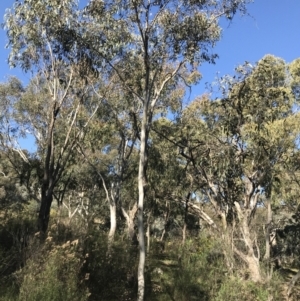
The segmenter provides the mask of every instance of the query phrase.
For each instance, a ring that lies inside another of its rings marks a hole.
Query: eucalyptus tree
[[[105,101],[91,123],[90,129],[87,134],[87,143],[78,146],[78,150],[93,169],[100,185],[103,189],[105,193],[105,198],[110,210],[110,229],[108,237],[110,243],[114,240],[114,236],[117,228],[117,221],[121,214],[126,219],[128,230],[129,238],[134,239],[135,235],[133,219],[136,211],[135,198],[132,193],[135,191],[131,188],[136,184],[132,184],[134,171],[136,171],[136,155],[135,142],[137,139],[137,129],[135,128],[133,119],[127,113],[128,103],[125,98],[121,100],[117,83],[109,83],[111,87],[103,86],[103,90],[105,90]]]
[[[125,97],[120,97],[121,93],[117,90],[111,95],[116,99],[110,99],[109,104],[111,115],[111,119],[115,132],[111,140],[110,158],[113,153],[114,157],[110,162],[111,171],[113,172],[111,180],[111,199],[110,197],[111,227],[110,235],[112,238],[116,229],[116,225],[115,221],[117,208],[121,212],[127,223],[128,236],[133,242],[136,238],[134,228],[134,219],[137,208],[135,200],[136,189],[132,189],[132,186],[136,186],[135,179],[133,178],[137,169],[137,157],[136,142],[138,138],[138,130],[134,118],[127,113],[129,105],[128,99]]]
[[[41,1],[26,0],[16,2],[14,10],[6,15],[6,26],[8,30],[9,44],[12,48],[10,59],[11,65],[18,64],[24,68],[42,72],[45,79],[50,82],[49,89],[55,100],[52,115],[53,124],[55,124],[57,107],[66,97],[72,81],[72,62],[80,69],[79,74],[84,73],[83,68],[95,73],[104,65],[112,76],[118,77],[125,92],[132,98],[131,113],[138,122],[140,129],[138,188],[139,192],[138,213],[140,256],[138,275],[138,300],[144,300],[144,271],[145,255],[143,217],[144,195],[145,197],[148,140],[152,121],[156,107],[163,106],[168,107],[167,96],[179,82],[192,84],[199,79],[198,66],[204,62],[213,62],[217,56],[209,51],[220,38],[219,20],[223,15],[230,20],[237,11],[245,12],[245,6],[248,0],[196,1],[91,1],[80,16],[75,2],[70,0],[60,1]],[[51,202],[51,187],[48,199],[45,193],[45,206],[41,207],[41,219],[46,221],[47,211]],[[50,126],[48,141],[51,141],[54,126]],[[61,80],[60,71],[69,69]],[[51,161],[51,146],[49,146],[49,154],[46,161]],[[49,178],[45,173],[45,183],[49,183]]]
[[[1,149],[7,153],[12,152],[17,152],[24,161],[24,162],[28,162],[27,156],[22,150],[19,144],[19,138],[24,135],[24,129],[19,127],[14,112],[14,108],[15,104],[20,98],[24,94],[25,90],[20,80],[14,77],[10,77],[6,82],[0,84],[0,129],[1,133],[0,138],[0,145]]]
[[[91,86],[86,84],[94,79],[95,71],[90,66],[83,52],[77,47],[70,45],[70,30],[77,27],[78,19],[77,1],[68,0],[60,1],[53,0],[45,1],[36,1],[26,0],[24,1],[16,1],[12,9],[5,14],[5,26],[8,37],[8,46],[11,50],[9,57],[10,66],[19,66],[25,71],[31,71],[33,75],[26,94],[18,105],[21,123],[28,124],[39,146],[40,155],[43,159],[44,173],[41,189],[41,204],[39,214],[39,229],[44,232],[47,230],[50,210],[53,198],[53,191],[64,171],[72,154],[77,141],[84,138],[84,133],[91,118],[99,105],[95,105],[90,116],[83,105],[91,99]],[[57,126],[64,129],[63,133],[58,131]]]
[[[147,192],[147,202],[144,209],[148,212],[147,223],[147,229],[148,251],[150,247],[150,229],[156,226],[153,230],[158,233],[157,229],[162,229],[158,240],[163,241],[166,237],[170,237],[171,233],[168,231],[176,229],[183,232],[183,240],[185,240],[186,227],[185,223],[180,220],[186,220],[189,206],[188,204],[191,194],[190,190],[191,186],[190,178],[186,175],[186,164],[181,160],[177,160],[179,144],[176,136],[178,127],[175,122],[165,117],[160,117],[153,122],[152,129],[150,134],[151,146],[148,153],[149,160],[147,173],[147,177],[149,185]],[[186,218],[181,218],[183,214]]]
[[[65,98],[56,107],[53,101],[49,101],[50,96],[43,78],[35,78],[31,82],[21,100],[16,104],[15,108],[18,115],[18,122],[27,127],[27,131],[34,135],[38,149],[37,153],[44,165],[44,175],[41,190],[41,206],[39,218],[41,231],[46,231],[48,222],[48,216],[55,189],[64,173],[71,175],[75,170],[67,166],[72,164],[72,159],[78,143],[84,143],[89,124],[99,106],[94,100],[98,98],[90,94],[90,87],[84,84],[81,86],[74,80],[73,85],[70,90],[66,92]],[[58,205],[63,203],[61,198]],[[84,94],[80,95],[81,91]]]
[[[17,153],[13,152],[6,153],[6,151],[1,151],[0,156],[1,160],[0,167],[0,181],[1,185],[0,194],[0,208],[3,213],[5,213],[11,208],[16,212],[20,209],[30,200],[30,196],[29,191],[26,186],[26,182],[30,180],[29,177],[27,177],[29,169],[27,165]],[[6,216],[4,214],[0,217]]]
[[[10,77],[6,82],[0,84],[0,145],[2,164],[1,173],[6,181],[10,181],[6,174],[7,169],[14,169],[14,173],[19,180],[20,186],[23,190],[25,189],[29,199],[39,200],[38,196],[39,174],[39,160],[30,152],[21,148],[20,143],[20,139],[26,135],[26,129],[18,121],[18,115],[15,110],[15,106],[26,91],[26,87],[23,86],[20,80],[14,77]],[[15,198],[10,197],[10,201]],[[11,182],[12,184],[16,179]]]
[[[254,67],[246,64],[237,68],[237,74],[233,77],[227,76],[221,80],[221,87],[222,98],[211,102],[206,95],[194,101],[186,110],[183,118],[184,130],[188,138],[181,154],[189,163],[191,174],[222,220],[223,232],[227,232],[230,225],[238,224],[238,235],[243,242],[244,248],[232,242],[233,252],[246,263],[252,280],[261,281],[260,264],[260,252],[257,242],[257,234],[250,226],[258,205],[262,200],[262,196],[267,201],[269,208],[269,216],[266,224],[270,223],[271,200],[275,199],[275,192],[274,187],[286,170],[286,162],[297,150],[296,143],[299,132],[298,113],[294,112],[296,98],[292,88],[287,64],[282,59],[267,55],[257,63]],[[266,236],[267,244],[270,236]]]
[[[139,146],[140,156],[138,178],[138,188],[139,192],[138,205],[138,222],[140,257],[138,271],[138,300],[144,300],[144,275],[145,253],[143,213],[144,209],[145,188],[148,186],[146,173],[148,156],[148,139],[154,113],[156,107],[163,106],[168,107],[168,103],[164,100],[178,82],[199,79],[197,69],[201,63],[208,61],[213,62],[217,56],[209,51],[220,38],[221,29],[218,25],[218,21],[223,15],[231,19],[238,10],[244,11],[247,1],[177,1],[91,1],[85,9],[85,29],[84,38],[92,54],[96,57],[94,63],[105,64],[111,69],[111,73],[119,78],[125,92],[132,97],[132,112],[140,123],[140,142]]]

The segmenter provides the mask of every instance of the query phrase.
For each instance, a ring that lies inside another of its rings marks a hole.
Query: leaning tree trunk
[[[113,242],[115,233],[116,232],[117,224],[117,208],[116,204],[114,200],[111,200],[110,203],[110,228],[108,237],[109,243],[110,245]]]
[[[116,185],[112,184],[111,193],[111,197],[109,198],[109,195],[107,190],[106,188],[107,193],[107,197],[109,200],[110,208],[110,228],[108,238],[108,243],[110,247],[111,245],[114,240],[115,233],[117,228],[117,204],[119,201],[119,197],[120,193],[119,189],[120,189],[119,183],[117,181]],[[103,178],[103,182],[104,184],[104,180]]]
[[[107,256],[111,257],[113,243],[116,230],[117,226],[117,208],[116,203],[114,198],[111,198],[110,201],[110,228],[108,236],[108,241]]]

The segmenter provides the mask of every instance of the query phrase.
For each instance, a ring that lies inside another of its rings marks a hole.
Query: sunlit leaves
[[[7,12],[5,16],[5,27],[9,39],[7,46],[11,48],[11,52],[9,58],[9,62],[11,66],[19,65],[26,71],[32,68],[40,68],[42,64],[48,61],[53,55],[60,58],[64,53],[55,53],[55,49],[62,46],[69,47],[75,47],[69,43],[72,41],[70,31],[68,37],[63,34],[62,30],[66,31],[66,28],[71,29],[76,28],[76,17],[78,14],[76,9],[77,1],[69,0],[58,1],[54,0],[44,1],[34,1],[29,0],[25,1],[19,1],[15,3],[14,7]]]
[[[289,69],[291,76],[291,85],[294,93],[297,98],[298,101],[300,97],[300,59],[296,59],[289,65]]]
[[[205,95],[196,99],[185,109],[182,120],[182,134],[187,138],[184,150],[185,156],[194,164],[189,168],[196,173],[195,179],[205,191],[217,190],[217,199],[223,206],[233,204],[232,202],[245,200],[248,187],[252,187],[254,193],[266,194],[268,198],[273,186],[279,191],[278,185],[279,181],[284,180],[287,186],[291,177],[289,165],[298,152],[298,141],[300,126],[296,103],[297,96],[292,79],[297,78],[297,64],[288,66],[282,59],[273,56],[267,55],[254,66],[246,63],[236,69],[237,73],[234,77],[226,76],[220,80],[222,98],[212,101]]]

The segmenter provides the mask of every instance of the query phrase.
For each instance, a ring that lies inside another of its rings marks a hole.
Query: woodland
[[[235,73],[220,77],[210,90],[192,99],[191,90],[202,80],[201,65],[205,63],[218,64],[218,54],[214,52],[214,45],[222,38],[221,20],[230,22],[236,14],[246,15],[249,0],[91,0],[83,5],[75,0],[16,0],[12,8],[5,13],[3,26],[7,34],[10,66],[21,68],[30,78],[25,85],[20,78],[11,77],[0,85],[0,300],[41,301],[117,301],[121,300],[178,301],[241,301],[300,300],[300,206],[300,126],[299,109],[300,87],[300,58],[288,63],[278,57],[266,55],[254,64],[246,62],[235,69]],[[29,151],[20,147],[20,139],[34,139],[35,151]]]

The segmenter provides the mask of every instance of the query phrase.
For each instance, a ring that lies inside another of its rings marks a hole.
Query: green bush
[[[2,215],[0,222],[0,301],[17,300],[19,289],[19,282],[15,274],[26,265],[27,259],[30,255],[28,251],[28,246],[30,243],[36,225],[36,221],[33,216],[24,210],[23,212],[8,212],[7,215]]]
[[[138,252],[137,254],[138,248],[130,242],[119,237],[116,235],[115,240],[108,253],[107,234],[102,234],[97,231],[90,233],[89,237],[85,242],[85,253],[88,254],[84,268],[84,272],[89,275],[89,279],[87,282],[91,295],[89,301],[99,300],[104,301],[136,300],[137,284],[136,274],[137,272]]]
[[[24,271],[22,271],[23,275],[23,280],[20,289],[19,300],[26,301],[41,301],[39,300],[48,301],[83,301],[88,299],[87,291],[80,284],[78,277],[81,268],[80,259],[76,258],[76,255],[68,249],[57,248],[59,249],[53,249],[42,261],[39,259],[33,259],[28,262]]]
[[[230,277],[223,282],[220,289],[217,294],[215,301],[222,301],[226,300],[231,301],[238,301],[242,300],[253,301],[267,301],[269,297],[269,293],[265,286],[261,284],[255,283],[250,281],[242,280],[236,277]]]
[[[189,240],[183,245],[179,241],[175,242],[166,243],[165,253],[166,259],[158,260],[152,263],[153,267],[159,267],[162,271],[161,275],[153,275],[152,281],[160,286],[161,293],[154,299],[149,298],[149,300],[178,300],[182,301],[201,300],[203,301],[214,300],[214,296],[218,290],[226,272],[223,255],[219,251],[214,242],[205,236],[203,236],[197,239]]]

